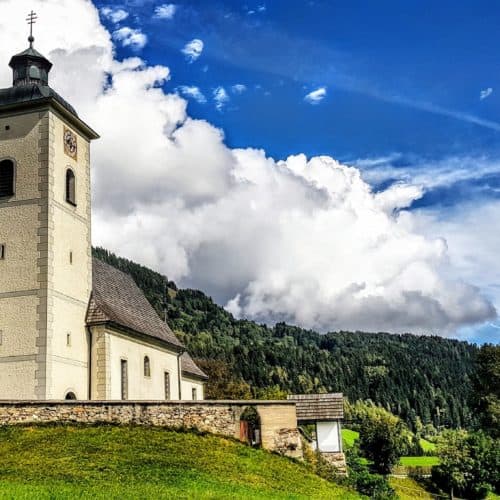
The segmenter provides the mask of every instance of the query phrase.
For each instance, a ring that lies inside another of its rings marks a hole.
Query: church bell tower
[[[44,400],[72,398],[87,399],[89,392],[89,349],[85,318],[92,286],[90,166],[90,142],[99,137],[78,115],[73,107],[49,86],[49,75],[53,64],[33,47],[34,38],[31,31],[28,49],[12,57],[9,64],[13,72],[12,87],[0,90],[0,399],[35,399]],[[30,13],[28,21],[32,27],[37,15]]]

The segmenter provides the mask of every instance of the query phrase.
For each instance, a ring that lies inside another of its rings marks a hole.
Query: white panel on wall
[[[318,450],[321,452],[341,452],[340,440],[339,436],[340,436],[339,421],[332,421],[330,422],[317,422],[317,430]]]

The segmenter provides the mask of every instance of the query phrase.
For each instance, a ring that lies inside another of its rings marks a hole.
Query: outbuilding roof
[[[344,414],[343,409],[343,393],[330,393],[328,394],[311,394],[289,395],[287,399],[296,403],[297,419],[300,422],[307,422],[330,421],[342,419]]]

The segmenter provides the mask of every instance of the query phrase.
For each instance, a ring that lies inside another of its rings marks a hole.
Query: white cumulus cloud
[[[129,13],[123,9],[119,8],[113,8],[108,6],[107,7],[103,7],[100,11],[103,16],[108,19],[115,24],[119,23],[129,17]]]
[[[220,112],[224,107],[227,103],[228,103],[230,99],[229,95],[225,89],[224,87],[220,86],[216,88],[215,88],[213,92],[213,98],[215,102],[215,106]]]
[[[493,88],[489,87],[480,91],[480,100],[483,100],[489,97],[493,92]]]
[[[185,96],[193,99],[200,103],[206,103],[207,101],[206,97],[205,96],[197,86],[180,86],[179,89],[181,93]]]
[[[0,16],[0,81],[4,87],[10,84],[9,58],[26,46],[23,24],[26,11],[34,8],[44,20],[46,33],[35,46],[52,60],[51,83],[103,137],[92,148],[94,242],[165,273],[181,285],[202,288],[236,314],[264,321],[284,320],[320,330],[351,329],[448,333],[464,325],[493,319],[497,311],[473,284],[473,275],[465,282],[450,263],[450,250],[439,232],[427,234],[422,218],[404,209],[423,194],[421,187],[404,182],[375,194],[358,170],[326,156],[308,158],[299,154],[280,161],[269,157],[264,150],[228,148],[222,131],[204,120],[195,120],[186,114],[186,100],[176,94],[166,94],[160,85],[171,76],[168,67],[150,66],[137,57],[118,62],[114,57],[112,38],[100,22],[97,9],[87,0],[72,0],[71,6],[58,0],[2,0],[2,7],[10,16]]]
[[[318,104],[326,97],[327,93],[326,87],[321,87],[317,89],[308,93],[304,98],[305,101],[311,104]]]
[[[135,29],[128,27],[123,27],[113,32],[113,38],[121,43],[125,47],[129,46],[134,49],[138,50],[144,48],[148,40],[146,35],[139,29]]]
[[[154,16],[157,18],[162,19],[166,19],[171,20],[174,16],[177,9],[177,6],[174,4],[165,4],[158,6],[155,8],[155,12]]]
[[[193,62],[197,60],[201,55],[204,49],[204,44],[202,40],[198,39],[193,39],[185,45],[181,51],[189,62]]]

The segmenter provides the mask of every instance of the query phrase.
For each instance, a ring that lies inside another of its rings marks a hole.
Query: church
[[[127,275],[91,256],[91,202],[90,147],[92,141],[99,138],[98,134],[80,118],[74,108],[49,86],[49,73],[53,64],[33,47],[34,37],[30,35],[28,49],[12,57],[9,64],[13,72],[13,85],[0,91],[0,399],[19,400],[203,400],[206,376],[194,362],[168,325],[162,321],[133,280]]]

